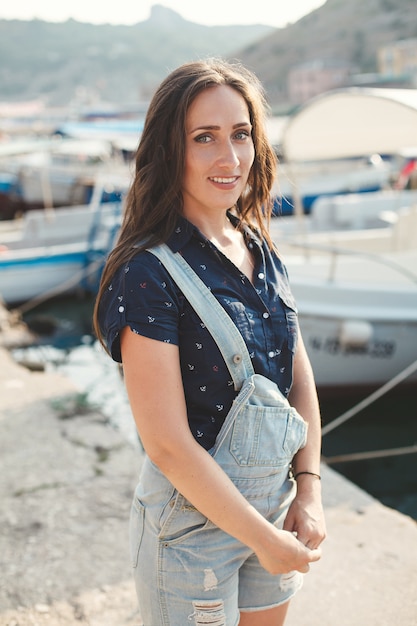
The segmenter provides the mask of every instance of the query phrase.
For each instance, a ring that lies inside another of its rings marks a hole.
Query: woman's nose
[[[218,160],[219,164],[223,166],[234,167],[240,163],[239,159],[237,155],[236,149],[232,142],[228,141],[221,144],[221,147],[219,151]]]

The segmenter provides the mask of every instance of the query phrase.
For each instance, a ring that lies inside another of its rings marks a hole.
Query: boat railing
[[[365,259],[390,268],[417,285],[417,273],[409,270],[393,260],[386,257],[382,254],[378,254],[350,249],[336,246],[318,243],[296,241],[288,239],[285,243],[292,247],[297,247],[303,249],[306,253],[306,258],[312,258],[310,253],[317,252],[327,253],[330,257],[329,272],[327,278],[328,282],[334,282],[336,279],[336,275],[338,267],[338,261],[343,256],[347,256]]]
[[[93,222],[88,237],[88,249],[85,260],[85,273],[80,285],[90,291],[96,291],[98,287],[105,260],[113,247],[121,224],[121,217],[123,209],[123,203],[121,199],[119,202],[111,203],[112,211],[103,218],[103,210],[107,203],[99,203],[95,209]]]

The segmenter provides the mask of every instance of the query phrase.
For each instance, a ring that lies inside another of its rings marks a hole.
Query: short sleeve
[[[129,326],[133,332],[157,340],[178,345],[179,341],[178,325],[180,306],[180,292],[159,260],[149,252],[141,252],[125,265],[118,269],[110,284],[104,293],[99,305],[98,316],[100,328],[110,354],[115,361],[121,362],[120,333],[124,327]]]

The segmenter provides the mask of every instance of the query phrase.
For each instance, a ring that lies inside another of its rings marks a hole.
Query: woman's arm
[[[177,346],[147,338],[134,333],[128,327],[122,331],[121,344],[125,382],[133,414],[142,443],[149,457],[167,478],[198,510],[215,524],[250,547],[256,552],[261,563],[271,573],[281,573],[293,570],[308,571],[308,563],[320,559],[320,551],[309,550],[289,532],[278,530],[250,505],[207,451],[195,441],[189,428]]]
[[[299,472],[311,472],[320,476],[321,436],[321,421],[319,405],[312,368],[300,333],[294,361],[293,384],[289,397],[289,401],[308,424],[308,433],[307,444],[295,456],[293,462],[294,476]],[[299,539],[307,546],[311,548],[317,548],[326,536],[324,516],[321,500],[321,481],[316,477],[310,474],[301,474],[297,479],[297,495],[290,508],[283,528],[293,532],[296,531]]]

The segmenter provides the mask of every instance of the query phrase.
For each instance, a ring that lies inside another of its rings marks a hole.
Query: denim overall
[[[131,552],[140,611],[144,626],[183,626],[187,624],[221,626],[238,626],[240,611],[257,611],[277,606],[289,600],[301,586],[303,576],[298,572],[274,576],[262,568],[251,549],[213,524],[179,493],[146,455],[132,506],[130,529]],[[165,244],[148,250],[158,257],[216,340],[231,374],[237,394],[213,447],[209,452],[252,506],[278,528],[282,528],[288,508],[295,494],[295,483],[289,476],[289,467],[296,452],[306,444],[307,424],[281,393],[275,383],[263,376],[254,373],[250,357],[243,339],[232,320],[209,290],[179,254],[174,254]]]

